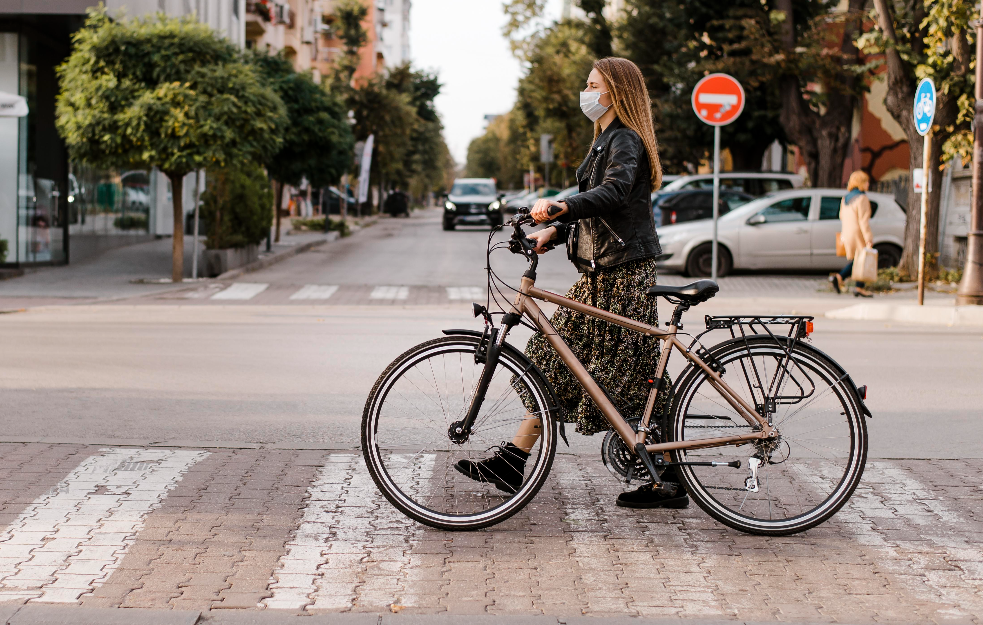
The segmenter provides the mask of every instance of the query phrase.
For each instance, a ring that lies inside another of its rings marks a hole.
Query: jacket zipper
[[[606,227],[609,232],[617,241],[622,247],[625,246],[625,242],[620,238],[612,228],[605,220],[603,217],[598,217],[603,225]]]

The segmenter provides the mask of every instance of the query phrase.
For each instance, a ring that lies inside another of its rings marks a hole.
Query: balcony
[[[268,0],[248,0],[246,4],[246,19],[245,24],[246,38],[252,40],[261,38],[266,32],[268,26],[272,20],[272,13],[271,9],[272,3]]]

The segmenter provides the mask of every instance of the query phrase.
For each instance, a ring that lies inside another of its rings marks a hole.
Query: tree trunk
[[[186,173],[166,173],[171,182],[172,190],[173,218],[174,222],[172,242],[172,281],[178,283],[183,281],[184,232],[183,187],[183,180]]]
[[[277,181],[274,181],[275,203],[275,231],[274,242],[280,242],[281,218],[282,206],[283,184]]]
[[[812,108],[803,95],[798,75],[789,75],[781,78],[780,89],[782,107],[780,115],[780,122],[790,141],[797,146],[806,161],[811,185],[815,187],[838,187],[842,185],[843,165],[849,149],[854,111],[857,99],[852,93],[854,78],[844,73],[837,77],[843,88],[829,91],[825,113],[821,114]],[[782,44],[786,55],[793,57],[797,45],[792,17],[792,0],[778,0],[777,8],[785,13],[781,36]],[[852,40],[857,27],[857,21],[852,19],[845,25],[840,50],[844,57],[844,62],[859,63],[859,53]],[[863,0],[849,0],[848,12],[856,16],[863,8]]]

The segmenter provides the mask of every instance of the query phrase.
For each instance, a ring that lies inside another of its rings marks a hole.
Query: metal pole
[[[930,151],[932,133],[930,128],[923,140],[923,174],[920,216],[918,271],[918,305],[923,305],[924,301],[925,261],[926,245],[928,195],[930,171],[929,165]]]
[[[963,277],[957,292],[956,305],[983,305],[983,63],[983,8],[981,8],[981,18],[976,22],[977,34],[975,104],[972,191],[972,207],[968,234],[966,259]]]
[[[712,259],[711,280],[717,281],[718,255],[718,222],[719,212],[720,180],[719,176],[720,156],[720,126],[714,126],[714,133],[713,174],[713,189],[712,198],[713,206]]]
[[[199,231],[199,209],[202,181],[204,174],[204,170],[196,170],[195,193],[194,219],[193,230],[193,247],[192,270],[192,279],[196,280],[198,276]]]

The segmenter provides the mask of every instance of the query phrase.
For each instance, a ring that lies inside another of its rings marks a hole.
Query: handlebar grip
[[[554,205],[551,205],[546,213],[551,217],[557,215],[564,210],[558,206]]]

